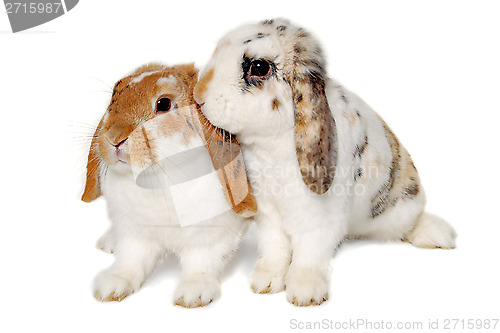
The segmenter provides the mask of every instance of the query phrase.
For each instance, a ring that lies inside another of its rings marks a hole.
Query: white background
[[[499,206],[498,125],[500,109],[500,5],[495,1],[269,1],[148,1],[88,1],[81,1],[71,12],[53,21],[23,33],[11,34],[6,13],[0,13],[0,60],[1,164],[0,301],[3,305],[0,326],[2,332],[135,332],[202,331],[287,332],[292,319],[302,322],[324,320],[342,321],[365,319],[375,322],[422,321],[425,329],[429,320],[499,318]],[[308,28],[321,39],[329,59],[329,73],[364,99],[384,117],[412,155],[426,187],[429,210],[449,220],[459,233],[457,250],[421,250],[406,244],[382,244],[370,241],[345,243],[334,258],[329,301],[320,307],[296,308],[286,302],[285,295],[254,295],[249,288],[249,277],[256,255],[255,230],[250,231],[224,277],[221,300],[205,308],[189,310],[173,306],[173,293],[180,274],[176,261],[168,258],[140,291],[120,303],[100,304],[92,298],[91,283],[95,273],[111,264],[113,257],[94,248],[94,243],[108,225],[103,199],[87,205],[79,200],[83,186],[86,154],[94,127],[108,105],[112,84],[137,66],[153,60],[172,64],[192,61],[203,67],[221,35],[239,24],[278,16],[286,17]]]

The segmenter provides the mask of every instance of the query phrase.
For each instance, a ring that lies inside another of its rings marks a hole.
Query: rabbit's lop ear
[[[291,86],[295,118],[295,137],[297,157],[303,180],[310,190],[318,194],[323,194],[327,192],[333,182],[337,157],[337,150],[336,127],[328,102],[325,90],[326,73],[325,69],[325,62],[318,44],[309,34],[299,29],[292,47],[293,51],[284,68],[284,78]]]
[[[257,210],[257,204],[251,186],[247,177],[244,161],[241,152],[241,148],[237,140],[226,132],[216,129],[206,118],[201,111],[197,112],[198,125],[201,129],[203,139],[206,145],[214,167],[217,171],[218,176],[223,189],[223,192],[226,200],[235,213],[245,217],[250,217],[256,214]]]
[[[81,200],[85,202],[91,202],[101,196],[100,182],[99,178],[100,170],[99,172],[100,164],[101,160],[97,150],[97,145],[98,133],[102,125],[102,119],[101,122],[98,126],[93,136],[89,152],[86,170],[86,182],[84,192],[82,196]]]

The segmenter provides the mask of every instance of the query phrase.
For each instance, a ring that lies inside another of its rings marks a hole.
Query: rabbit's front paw
[[[220,284],[217,278],[212,276],[208,276],[204,274],[194,276],[188,277],[183,279],[177,289],[175,295],[175,305],[177,305],[188,308],[193,308],[205,306],[220,297]]]
[[[100,237],[96,244],[96,247],[108,253],[113,253],[114,251],[115,246],[115,242],[113,234],[110,229],[108,230]]]
[[[254,292],[259,294],[276,293],[283,291],[285,287],[284,279],[286,274],[287,268],[283,266],[284,267],[279,268],[276,266],[263,265],[262,263],[258,263],[254,269],[252,273],[252,278],[251,287]]]
[[[322,271],[312,268],[305,268],[291,267],[287,275],[286,282],[286,292],[288,301],[296,306],[302,306],[319,305],[328,299],[328,280]]]
[[[135,291],[140,287],[140,283],[134,274],[128,272],[110,268],[98,274],[94,282],[94,296],[98,301],[105,302],[120,301]]]

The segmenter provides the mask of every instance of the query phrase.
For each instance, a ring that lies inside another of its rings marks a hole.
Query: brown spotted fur
[[[380,119],[384,127],[385,134],[392,153],[392,161],[389,167],[389,177],[377,194],[371,201],[372,205],[371,210],[373,218],[383,213],[388,208],[395,205],[399,199],[406,197],[413,198],[419,193],[419,186],[420,182],[417,170],[407,150],[400,144],[398,139],[392,131],[382,119]]]

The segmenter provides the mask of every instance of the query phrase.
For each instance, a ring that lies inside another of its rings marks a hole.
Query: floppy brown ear
[[[100,188],[99,171],[100,158],[98,154],[97,148],[97,144],[98,134],[101,128],[102,124],[102,119],[93,136],[89,152],[87,164],[86,177],[86,182],[84,192],[82,196],[81,200],[85,202],[91,202],[100,197],[102,193]]]
[[[300,53],[303,49],[296,45],[295,50],[296,54],[292,64],[292,69],[285,78],[291,86],[295,117],[295,132],[296,152],[303,180],[310,190],[318,194],[323,194],[327,192],[333,182],[337,157],[337,149],[336,126],[328,102],[325,90],[325,79],[326,75],[321,61],[317,59],[319,55],[315,52],[316,59],[303,59],[306,52]]]
[[[244,217],[250,217],[256,214],[257,210],[257,204],[250,184],[247,176],[240,145],[234,137],[230,137],[227,132],[215,128],[202,113],[200,110],[197,110],[198,126],[201,127],[204,140],[212,161],[213,165],[217,172],[223,191],[226,200],[235,213]]]

